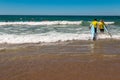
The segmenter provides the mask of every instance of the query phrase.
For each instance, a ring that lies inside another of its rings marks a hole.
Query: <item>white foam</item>
[[[97,37],[99,39],[107,39],[111,38],[111,36],[107,34],[98,34]]]
[[[60,41],[75,40],[88,40],[90,38],[90,34],[88,37],[88,34],[71,34],[67,33],[67,34],[58,33],[50,32],[51,33],[43,34],[38,34],[24,35],[7,35],[3,34],[5,35],[0,35],[0,43],[5,43],[16,44],[27,43],[31,43],[46,42],[55,42]]]
[[[78,25],[82,24],[82,21],[44,21],[40,22],[0,22],[0,25],[61,25],[74,24]]]
[[[104,23],[109,25],[110,24],[114,24],[116,22],[106,22]]]
[[[89,34],[79,34],[65,33],[50,32],[49,33],[43,34],[38,34],[24,35],[13,35],[7,34],[9,35],[3,34],[5,35],[0,35],[0,43],[3,43],[16,44],[31,43],[47,42],[55,42],[60,41],[75,40],[90,40],[91,39],[91,35]],[[109,35],[103,34],[102,35],[98,35],[97,39],[110,39],[111,37]],[[112,38],[115,39],[120,39],[120,36],[118,35],[113,35]]]
[[[83,21],[42,21],[40,22],[0,22],[0,26],[9,25],[79,25],[83,23]],[[114,24],[116,22],[105,22],[105,24],[109,25],[110,24]],[[89,21],[88,21],[89,23],[91,22]]]

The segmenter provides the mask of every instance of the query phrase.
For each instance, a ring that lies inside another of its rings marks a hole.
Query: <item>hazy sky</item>
[[[120,0],[0,0],[0,15],[120,15]]]

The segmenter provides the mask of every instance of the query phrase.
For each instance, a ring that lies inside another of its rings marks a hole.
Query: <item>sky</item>
[[[0,0],[0,15],[120,15],[120,0]]]

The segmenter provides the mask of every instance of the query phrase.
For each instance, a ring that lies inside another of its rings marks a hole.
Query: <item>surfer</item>
[[[96,40],[97,33],[97,29],[98,23],[97,19],[95,19],[91,22],[90,27],[92,35],[92,39],[95,40]]]
[[[100,32],[103,33],[104,33],[105,30],[110,36],[112,39],[112,36],[110,32],[108,30],[106,25],[103,20],[100,20],[99,24],[98,24]]]
[[[90,29],[93,25],[94,27],[95,33],[97,33],[97,29],[98,23],[97,19],[95,19],[91,22],[90,27]]]
[[[104,26],[106,26],[103,20],[100,20],[99,24],[97,25],[100,27],[98,27],[101,33],[104,33]]]

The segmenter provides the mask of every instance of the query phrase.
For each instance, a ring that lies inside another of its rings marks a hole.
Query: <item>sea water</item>
[[[99,22],[100,19],[103,19],[105,22],[107,26],[108,30],[112,35],[112,39],[120,39],[120,16],[43,16],[25,15],[1,15],[0,18],[0,43],[16,44],[31,43],[51,42],[65,41],[72,40],[91,40],[91,34],[89,28],[90,22],[94,19],[96,18]],[[106,31],[105,34],[100,34],[99,30],[98,29],[98,34],[97,39],[111,39],[111,37]]]

